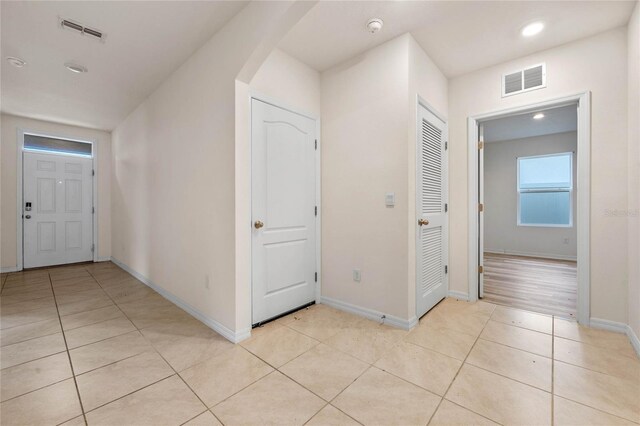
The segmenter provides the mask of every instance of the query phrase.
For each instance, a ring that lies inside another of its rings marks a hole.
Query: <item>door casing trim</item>
[[[250,89],[249,92],[249,153],[249,182],[252,182],[253,175],[252,160],[253,156],[252,145],[253,139],[252,130],[252,122],[253,118],[252,107],[252,101],[257,100],[268,104],[308,118],[315,121],[317,146],[315,158],[316,190],[316,194],[315,201],[318,208],[318,213],[316,217],[316,265],[317,279],[315,293],[316,293],[315,302],[321,303],[322,274],[321,267],[321,219],[322,215],[321,194],[321,150],[322,146],[321,137],[321,124],[320,117],[314,114],[281,101],[272,97]],[[250,234],[249,249],[250,247],[249,259],[251,271],[251,275],[249,281],[249,307],[251,314],[251,324],[253,324],[253,258],[252,254],[253,240],[251,232]],[[253,194],[251,188],[250,201],[250,216],[253,212]]]
[[[589,326],[590,322],[590,201],[591,187],[590,183],[591,145],[591,91],[585,91],[579,93],[530,104],[523,105],[470,116],[467,123],[468,149],[468,300],[474,302],[478,300],[478,265],[479,251],[478,247],[479,229],[478,211],[477,207],[479,202],[478,185],[479,176],[478,163],[479,154],[478,145],[478,124],[487,120],[544,109],[576,104],[578,117],[577,132],[577,188],[576,217],[575,226],[577,226],[577,274],[578,288],[577,319],[582,325]]]
[[[98,262],[100,258],[98,252],[98,227],[99,219],[98,196],[98,181],[99,177],[98,162],[98,140],[91,138],[80,139],[57,133],[32,131],[21,128],[17,128],[17,135],[16,139],[17,149],[17,167],[16,177],[17,185],[16,189],[17,201],[16,219],[17,225],[16,251],[17,259],[16,271],[23,271],[24,260],[23,245],[24,247],[23,220],[23,168],[24,136],[29,135],[49,137],[84,143],[90,143],[92,146],[92,167],[96,174],[92,178],[92,201],[95,211],[92,216],[92,244],[94,245],[93,256],[93,262]]]

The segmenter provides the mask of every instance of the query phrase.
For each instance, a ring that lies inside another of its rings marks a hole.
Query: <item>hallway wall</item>
[[[616,216],[613,212],[627,207],[627,30],[623,27],[532,55],[504,63],[452,79],[449,83],[450,144],[451,248],[451,289],[466,294],[468,290],[468,233],[467,118],[473,115],[506,109],[587,91],[591,92],[591,234],[591,317],[627,324],[627,275],[628,257],[627,218]],[[547,88],[504,98],[501,97],[501,74],[542,62],[547,62]]]

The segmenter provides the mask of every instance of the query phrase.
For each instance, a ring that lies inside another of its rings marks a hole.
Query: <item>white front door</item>
[[[256,324],[272,318],[314,301],[316,297],[316,152],[316,122],[312,119],[255,99],[252,102],[252,310],[252,323]]]
[[[447,124],[423,106],[419,106],[417,170],[417,210],[418,216],[417,235],[417,316],[421,317],[447,295],[448,289],[447,275],[448,243],[447,196],[447,154],[446,150],[447,130]]]
[[[93,243],[92,159],[72,156],[23,152],[23,262],[25,268],[38,267],[88,261],[93,259],[92,247]]]

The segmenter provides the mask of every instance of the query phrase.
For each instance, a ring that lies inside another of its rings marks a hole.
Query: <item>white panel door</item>
[[[448,223],[446,210],[447,190],[447,156],[445,144],[447,139],[447,124],[424,107],[419,105],[417,171],[417,211],[418,215],[417,234],[417,316],[421,317],[447,295],[448,289],[447,275],[448,243]]]
[[[255,99],[252,102],[252,304],[252,323],[257,324],[314,301],[316,294],[316,152],[315,144],[316,121]]]
[[[23,262],[25,268],[46,266],[88,261],[93,259],[92,247],[93,243],[92,159],[72,156],[23,152]]]

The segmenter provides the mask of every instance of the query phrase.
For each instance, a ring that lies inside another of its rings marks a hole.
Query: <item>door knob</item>
[[[31,215],[26,215],[25,217],[26,219],[30,219],[31,217]]]
[[[264,225],[264,223],[263,222],[258,220],[258,221],[255,222],[254,225],[255,228],[258,229],[262,228]]]
[[[419,226],[428,225],[429,225],[429,221],[425,219],[419,219],[418,222]]]

